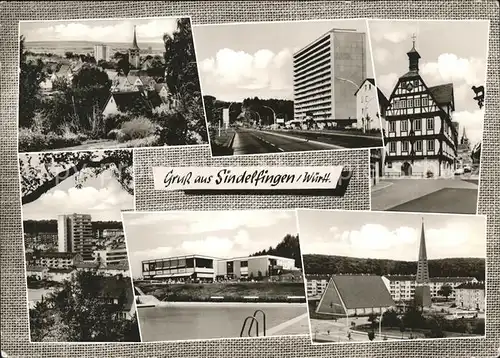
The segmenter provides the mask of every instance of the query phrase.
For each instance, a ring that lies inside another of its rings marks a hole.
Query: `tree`
[[[66,52],[65,53],[65,57],[66,59],[70,59],[74,58],[75,54],[73,52],[69,51],[68,51]]]
[[[54,318],[48,303],[47,300],[44,300],[42,295],[42,300],[36,303],[33,309],[30,309],[29,313],[30,325],[31,341],[42,341],[51,334],[51,331],[46,328],[51,327],[55,324],[55,318]]]
[[[406,330],[403,322],[401,321],[399,329],[401,333],[401,337],[404,338],[404,334],[405,330]]]
[[[372,330],[368,332],[368,337],[370,341],[373,341],[375,337],[375,334],[373,330]]]
[[[374,328],[375,328],[378,323],[378,316],[375,314],[374,313],[370,313],[368,317],[368,322],[371,322],[371,327]]]
[[[117,341],[140,341],[139,331],[137,327],[137,320],[133,318],[129,323],[121,314],[127,301],[127,290],[132,290],[129,279],[118,276],[109,278],[99,275],[94,272],[87,272],[79,271],[70,280],[64,281],[61,288],[48,297],[54,314],[58,317],[60,327],[64,327],[64,336],[61,340],[77,342],[94,341],[108,342]],[[114,287],[108,294],[110,284]],[[49,330],[52,327],[44,327]]]
[[[22,205],[27,204],[36,200],[45,193],[65,180],[77,174],[76,179],[76,187],[80,188],[84,181],[91,177],[95,177],[109,169],[114,177],[129,194],[133,195],[133,155],[132,151],[126,150],[107,150],[102,152],[78,152],[42,153],[21,155],[19,159],[20,163],[21,188],[22,196]]]
[[[190,19],[186,18],[177,19],[177,28],[172,35],[165,34],[163,38],[165,47],[165,54],[164,52],[166,82],[169,88],[172,93],[178,93],[187,92],[188,94],[194,92],[200,92],[197,64],[192,34]]]
[[[397,312],[391,309],[384,312],[383,315],[382,321],[382,325],[388,327],[397,327],[399,326],[401,322],[398,316]]]
[[[443,285],[438,292],[439,295],[444,296],[448,301],[448,297],[451,295],[452,291],[452,287],[451,287],[448,285]]]
[[[25,37],[21,35],[20,40],[20,61],[19,90],[19,127],[30,127],[36,111],[39,105],[40,101],[39,97],[40,85],[46,78],[42,61],[39,59],[35,62],[27,60],[27,52],[24,47]]]

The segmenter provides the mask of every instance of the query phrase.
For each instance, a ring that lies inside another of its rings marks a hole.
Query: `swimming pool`
[[[172,303],[164,306],[156,307],[139,308],[138,312],[142,341],[160,341],[219,338],[228,338],[239,337],[242,326],[246,317],[253,314],[259,308],[266,313],[266,330],[273,332],[272,328],[305,314],[307,310],[306,304],[285,303],[281,304],[257,303],[233,303],[229,304],[223,303]],[[262,317],[258,315],[259,324],[260,336],[262,335]],[[255,326],[252,330],[252,335],[255,335]],[[308,330],[304,330],[303,334],[309,334]],[[278,330],[275,335],[281,335]]]

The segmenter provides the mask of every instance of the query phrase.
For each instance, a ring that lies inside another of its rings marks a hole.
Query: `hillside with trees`
[[[269,247],[266,251],[266,249],[259,251],[249,256],[272,255],[295,259],[295,267],[302,268],[301,253],[299,243],[299,236],[295,235],[287,234],[282,240],[276,247]]]
[[[245,98],[241,103],[235,102],[231,105],[232,102],[222,101],[213,96],[206,95],[202,97],[204,100],[208,123],[214,126],[218,126],[222,119],[222,108],[228,108],[231,104],[229,115],[230,123],[234,122],[242,112],[258,112],[263,124],[266,125],[272,124],[273,114],[269,107],[273,109],[277,117],[283,118],[287,121],[293,119],[294,109],[293,101],[289,100],[275,99],[259,99],[258,97],[250,98]]]
[[[356,258],[341,256],[337,256],[310,254],[303,255],[304,265],[304,270],[308,275],[317,274],[364,274],[387,275],[415,275],[417,270],[417,261],[401,261],[382,259]],[[479,258],[446,258],[444,259],[428,260],[429,270],[430,277],[450,277],[455,276],[468,277],[470,276],[475,277],[480,281],[485,280],[485,259]]]
[[[57,233],[57,220],[24,220],[23,222],[24,234],[37,234],[42,232],[53,233]],[[122,223],[119,221],[92,221],[92,227],[93,231],[107,229],[122,229]]]

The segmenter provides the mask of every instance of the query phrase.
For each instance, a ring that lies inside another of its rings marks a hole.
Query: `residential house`
[[[71,279],[71,278],[75,271],[75,269],[71,268],[63,268],[59,269],[55,268],[51,268],[48,272],[47,277],[48,280],[59,282],[63,282],[63,281]]]
[[[466,309],[482,311],[484,312],[485,308],[485,286],[484,282],[471,282],[467,283],[464,283],[456,287],[455,286],[456,294],[456,304],[458,308],[462,308]]]
[[[376,87],[374,78],[366,78],[362,83],[354,94],[356,97],[356,127],[365,131],[384,128],[385,124],[385,112],[389,104],[388,100],[382,92]]]
[[[38,280],[43,280],[47,278],[48,273],[49,269],[47,267],[41,266],[27,266],[26,269],[26,276],[29,277],[35,278]]]
[[[66,252],[34,252],[30,258],[29,258],[31,262],[38,266],[43,266],[48,268],[63,269],[69,268],[83,261],[82,255],[78,253]]]
[[[130,273],[129,269],[128,260],[126,259],[117,263],[109,264],[105,266],[98,269],[98,273],[100,273],[105,276],[116,276],[120,275],[124,277],[130,277]]]
[[[416,276],[412,275],[386,275],[381,278],[395,301],[409,301],[413,300],[415,296]],[[443,286],[448,286],[451,288],[451,292],[448,298],[455,299],[456,295],[455,288],[463,283],[470,282],[477,282],[476,277],[431,277],[429,283],[430,293],[432,298],[443,297],[439,292]]]
[[[125,114],[133,110],[133,109],[141,106],[147,110],[151,110],[161,105],[161,100],[158,94],[154,91],[147,91],[143,92],[137,91],[130,91],[124,92],[112,92],[105,105],[102,113],[104,117],[116,114]]]

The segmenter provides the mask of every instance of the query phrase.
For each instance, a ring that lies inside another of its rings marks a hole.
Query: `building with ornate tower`
[[[456,165],[458,138],[456,126],[452,120],[452,114],[455,108],[452,82],[431,87],[427,85],[419,73],[419,61],[421,57],[415,47],[415,36],[413,36],[413,46],[407,54],[409,62],[409,71],[399,78],[390,96],[385,118],[386,124],[384,169],[385,175],[396,176],[437,177],[452,175]]]
[[[136,69],[140,68],[140,49],[137,43],[136,32],[136,26],[134,26],[133,40],[132,47],[128,49],[129,61],[130,66]]]
[[[422,218],[421,234],[419,252],[417,266],[415,293],[414,299],[416,307],[427,307],[431,305],[430,281],[428,264],[427,257],[425,236],[424,222]]]
[[[461,135],[460,141],[457,148],[457,163],[459,167],[462,167],[467,166],[472,167],[471,147],[470,142],[466,134],[465,127],[463,129],[462,137]]]

